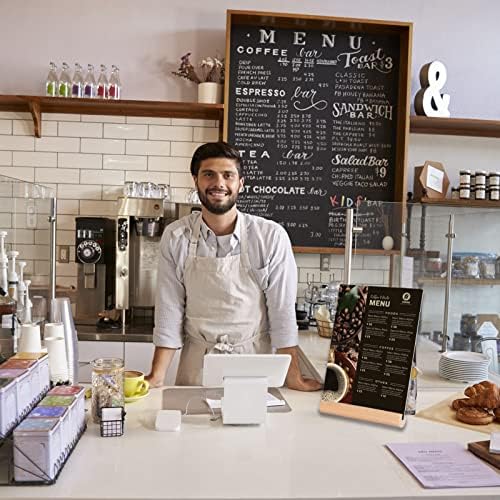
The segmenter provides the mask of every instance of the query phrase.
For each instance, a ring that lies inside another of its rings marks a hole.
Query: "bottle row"
[[[59,77],[56,64],[51,61],[49,72],[46,81],[46,96],[58,97],[90,98],[109,99],[113,99],[117,100],[121,98],[121,84],[119,74],[119,68],[113,64],[109,80],[107,77],[107,69],[105,65],[100,66],[101,70],[97,82],[95,77],[93,65],[88,64],[87,71],[84,76],[82,67],[79,63],[75,63],[75,68],[72,78],[70,74],[70,69],[67,63],[62,62],[62,70]]]

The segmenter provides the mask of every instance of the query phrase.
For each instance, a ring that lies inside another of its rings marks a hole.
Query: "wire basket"
[[[123,407],[102,407],[100,410],[100,431],[101,437],[118,437],[123,435],[124,429],[124,422],[126,413]],[[121,410],[121,418],[116,418],[116,414],[117,410]]]
[[[326,338],[331,338],[333,333],[333,327],[334,323],[331,321],[320,320],[316,320],[317,325],[317,329],[319,336]]]

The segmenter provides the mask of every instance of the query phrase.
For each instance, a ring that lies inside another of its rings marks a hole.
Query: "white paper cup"
[[[21,324],[21,332],[19,342],[18,351],[21,352],[37,353],[41,352],[41,344],[40,329],[39,325],[31,324]]]
[[[59,323],[46,323],[44,327],[44,337],[49,338],[53,337],[56,338],[64,338],[64,326],[62,322],[57,322]]]
[[[52,382],[67,381],[68,379],[68,370],[65,343],[64,338],[56,337],[45,337],[44,341],[47,349],[49,360],[49,368],[50,378]]]

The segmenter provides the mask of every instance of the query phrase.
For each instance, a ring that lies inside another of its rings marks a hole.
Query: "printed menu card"
[[[452,488],[475,487],[491,487],[500,486],[500,475],[487,465],[467,451],[462,444],[453,442],[444,442],[440,443],[394,443],[385,445],[395,455],[425,488]]]
[[[320,406],[320,412],[338,414],[338,411],[349,412],[345,416],[367,420],[374,420],[379,422],[398,425],[404,415],[415,347],[422,295],[422,291],[417,289],[376,287],[353,285],[340,285],[336,314],[334,319],[331,323],[332,339],[329,351],[324,390]],[[385,414],[374,411],[356,415],[355,407],[348,410],[339,408],[338,403],[391,413],[391,422],[383,422]]]

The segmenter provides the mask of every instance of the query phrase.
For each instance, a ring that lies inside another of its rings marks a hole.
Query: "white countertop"
[[[320,394],[281,390],[294,411],[287,413],[270,413],[265,426],[223,426],[220,419],[212,423],[207,416],[183,416],[181,432],[161,433],[152,429],[156,411],[161,408],[162,389],[154,389],[147,398],[126,406],[127,415],[125,435],[120,438],[100,438],[97,425],[90,425],[54,486],[0,487],[0,498],[19,499],[215,499],[415,499],[424,497],[500,499],[500,488],[485,488],[425,490],[383,445],[392,442],[457,441],[463,443],[487,439],[485,434],[410,416],[406,429],[400,430],[318,414]],[[301,338],[301,345],[314,362],[321,363],[321,352],[329,340],[309,335]],[[418,407],[422,408],[445,398],[451,390],[419,390]]]

